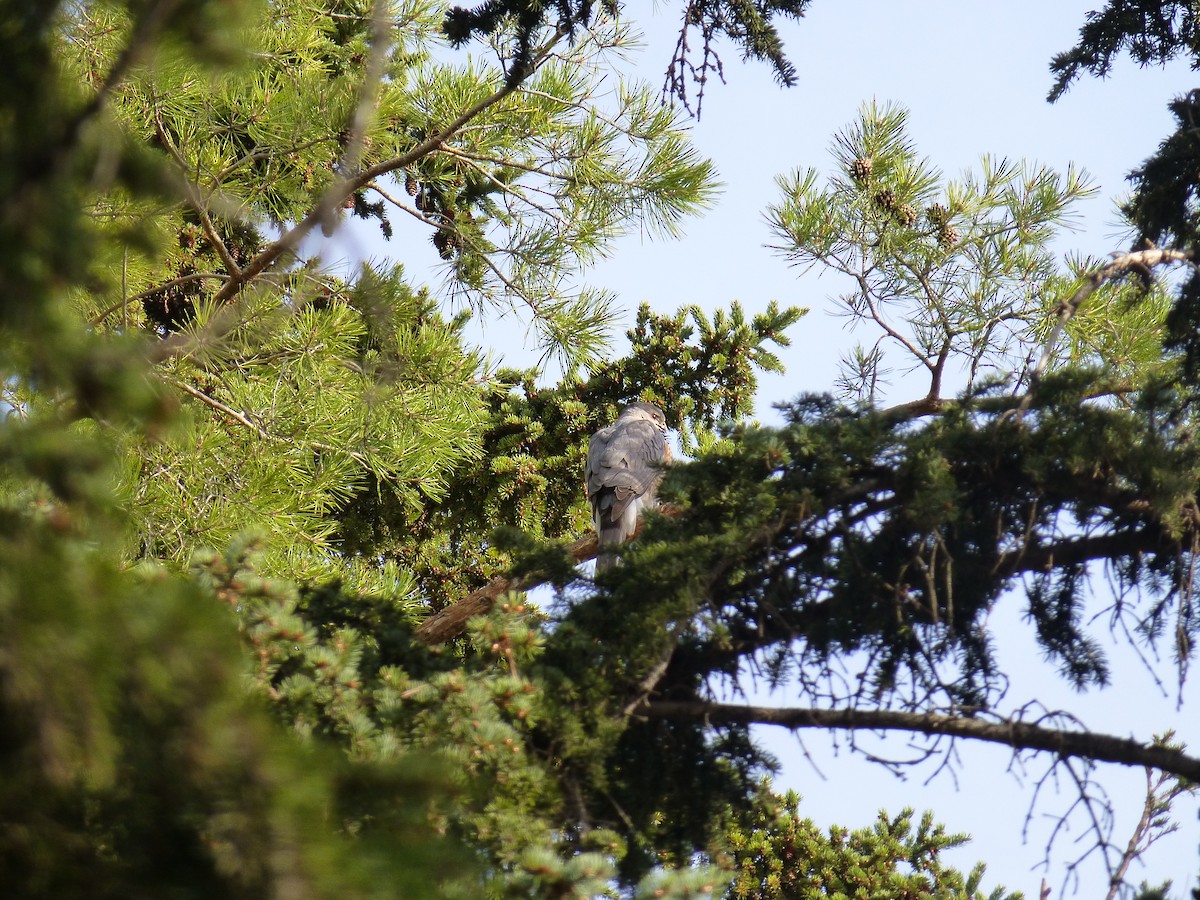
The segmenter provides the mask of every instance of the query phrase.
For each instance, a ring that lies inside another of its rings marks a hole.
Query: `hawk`
[[[603,549],[625,542],[634,534],[642,510],[657,508],[657,489],[663,475],[659,464],[671,462],[671,451],[666,439],[667,428],[664,413],[656,406],[646,402],[635,402],[624,407],[615,423],[599,430],[590,440],[585,472],[586,488],[601,551],[597,559],[596,572],[601,572],[616,564],[617,558]]]

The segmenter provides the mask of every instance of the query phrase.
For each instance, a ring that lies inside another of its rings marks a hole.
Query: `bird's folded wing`
[[[660,428],[648,421],[636,420],[627,422],[618,422],[597,432],[591,439],[586,468],[588,496],[594,499],[606,489],[610,490],[615,501],[606,511],[613,519],[620,517],[629,503],[652,490],[661,476],[661,470],[655,465],[662,460],[666,449],[665,436]]]

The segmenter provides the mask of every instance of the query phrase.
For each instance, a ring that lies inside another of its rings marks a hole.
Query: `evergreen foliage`
[[[749,413],[757,383],[756,370],[781,371],[780,363],[766,345],[789,343],[784,331],[799,318],[801,310],[771,307],[749,320],[735,301],[728,314],[719,311],[711,320],[697,307],[689,307],[672,316],[654,314],[644,305],[628,335],[632,347],[628,356],[593,367],[586,378],[570,375],[555,387],[539,386],[535,372],[500,371],[487,399],[488,424],[481,434],[484,465],[465,468],[449,483],[439,503],[405,507],[390,491],[369,488],[359,492],[339,513],[343,552],[347,555],[393,559],[405,570],[418,574],[424,595],[438,606],[462,597],[473,587],[509,567],[511,558],[495,543],[480,544],[479,535],[508,526],[537,539],[568,539],[589,528],[589,517],[578,487],[589,436],[614,418],[621,404],[640,397],[660,403],[670,410],[670,424],[687,436]]]
[[[1105,77],[1117,57],[1126,50],[1140,66],[1161,65],[1179,57],[1190,60],[1194,70],[1200,60],[1200,26],[1195,5],[1171,0],[1121,0],[1089,15],[1076,46],[1056,57],[1051,67],[1057,78],[1049,99],[1057,100],[1082,73]],[[1195,174],[1200,158],[1194,138],[1195,121],[1200,110],[1200,97],[1193,91],[1168,103],[1177,129],[1163,140],[1156,152],[1128,175],[1134,190],[1121,209],[1135,230],[1134,246],[1160,246],[1193,252],[1200,230],[1196,212],[1198,197]],[[1194,269],[1181,284],[1168,323],[1168,348],[1180,352],[1188,381],[1193,384],[1200,365],[1200,347],[1196,339],[1196,326],[1200,318],[1200,283]],[[1148,273],[1138,272],[1145,284]]]
[[[746,58],[769,63],[778,82],[789,87],[796,82],[795,66],[787,59],[775,20],[779,18],[800,19],[811,0],[689,0],[683,7],[679,41],[668,72],[664,93],[688,106],[688,85],[693,82],[698,92],[697,113],[709,75],[724,78],[723,65],[715,46],[719,38],[728,38]],[[508,25],[511,29],[508,80],[520,79],[531,61],[534,47],[543,34],[554,29],[571,36],[592,24],[597,12],[606,17],[619,18],[625,6],[616,0],[557,0],[550,4],[525,0],[490,0],[470,8],[456,6],[447,13],[443,26],[445,34],[457,46],[478,35],[494,35]],[[695,28],[701,40],[698,60],[693,56],[688,34]]]
[[[882,896],[893,898],[964,898],[998,900],[1015,896],[998,889],[986,895],[978,889],[984,872],[981,866],[964,878],[961,873],[943,868],[938,852],[964,844],[967,836],[948,834],[926,814],[914,830],[911,809],[891,818],[882,812],[873,827],[852,831],[835,827],[826,838],[809,820],[798,817],[798,796],[788,793],[774,809],[766,810],[752,831],[736,831],[730,836],[738,872],[728,896],[733,900],[801,900],[839,895],[847,897]]]
[[[836,140],[837,172],[822,189],[815,171],[789,179],[771,216],[788,258],[855,278],[847,309],[884,334],[844,385],[857,402],[800,397],[775,431],[748,424],[759,371],[782,371],[776,351],[803,310],[638,312],[625,358],[606,353],[612,300],[581,285],[582,271],[630,227],[670,236],[714,195],[714,171],[690,143],[684,121],[637,84],[601,90],[610,52],[629,45],[629,31],[582,4],[484,6],[468,14],[427,2],[26,3],[0,33],[0,250],[0,462],[0,763],[0,884],[22,896],[440,897],[981,896],[982,868],[963,875],[937,859],[965,839],[907,811],[862,830],[820,833],[764,781],[775,764],[713,696],[751,670],[826,711],[925,713],[928,732],[950,715],[965,729],[1006,713],[986,615],[1008,590],[1024,586],[1033,637],[1076,686],[1102,685],[1109,675],[1088,614],[1087,577],[1103,562],[1116,574],[1120,616],[1148,646],[1170,639],[1182,676],[1196,641],[1191,569],[1200,536],[1194,488],[1200,471],[1174,357],[1156,352],[1166,301],[1086,276],[1090,261],[1057,262],[1047,244],[1087,185],[1082,176],[985,160],[980,175],[944,182],[907,141],[902,110],[869,108]],[[579,474],[588,436],[634,397],[661,404],[694,459],[666,476],[673,515],[653,516],[613,570],[591,580],[562,547],[588,527]],[[327,273],[308,239],[355,215],[392,234],[392,215],[424,226],[449,286],[439,294],[395,268],[369,264],[353,277]],[[566,374],[549,386],[535,372],[491,371],[442,302],[450,296],[479,314],[521,309]],[[551,567],[559,594],[543,611],[510,592],[453,644],[431,647],[418,638],[421,617],[502,574]],[[735,38],[791,80],[770,21],[807,4],[690,4],[687,24]],[[1191,779],[1198,764],[1179,747],[1097,739],[1083,751],[1051,731],[1061,755],[1151,764]],[[931,374],[922,402],[885,410],[874,404],[886,344]],[[440,53],[441,28],[490,35],[502,65]],[[1018,363],[1044,346],[1048,365],[1025,373]],[[943,395],[949,371],[965,376],[958,399]],[[841,679],[848,659],[867,662],[857,680]]]

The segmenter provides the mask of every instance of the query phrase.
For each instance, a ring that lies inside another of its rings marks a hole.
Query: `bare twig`
[[[1132,862],[1143,854],[1157,841],[1177,830],[1177,825],[1169,820],[1168,815],[1172,801],[1181,795],[1196,792],[1196,785],[1184,782],[1180,778],[1147,768],[1145,773],[1146,791],[1142,812],[1119,863],[1111,875],[1111,884],[1106,900],[1115,900],[1125,880]]]

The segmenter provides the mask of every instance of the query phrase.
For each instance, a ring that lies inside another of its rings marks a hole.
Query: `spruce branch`
[[[520,576],[500,575],[460,600],[442,609],[424,621],[416,632],[417,638],[427,644],[434,645],[444,643],[465,633],[468,621],[474,616],[483,615],[490,611],[498,599],[508,592],[527,590],[545,582],[538,575]],[[593,559],[600,553],[597,536],[592,533],[569,544],[565,551],[577,562]]]
[[[899,731],[938,737],[962,738],[1008,746],[1017,751],[1028,750],[1053,753],[1062,760],[1074,758],[1130,766],[1147,767],[1192,781],[1200,780],[1200,759],[1175,748],[1102,733],[1051,728],[1023,721],[999,718],[993,721],[974,716],[880,710],[802,708],[784,708],[720,703],[698,700],[647,700],[634,713],[645,717],[705,722],[716,725],[777,725],[793,731],[810,728],[884,732]]]
[[[997,554],[992,570],[1000,577],[1009,578],[1021,573],[1043,573],[1055,568],[1081,564],[1094,560],[1111,559],[1159,549],[1163,536],[1161,529],[1154,525],[1152,508],[1145,500],[1125,493],[1100,496],[1094,486],[1086,486],[1112,509],[1150,519],[1144,528],[1063,539],[1048,545],[1034,545],[1027,540],[1019,548]],[[538,573],[530,573],[519,578],[502,575],[428,618],[417,631],[418,638],[429,644],[443,643],[464,633],[467,621],[473,616],[486,613],[500,596],[509,591],[525,591],[544,583],[547,579]],[[802,617],[779,633],[769,628],[744,635],[726,652],[739,657],[746,652],[745,642],[765,646],[778,641],[794,639],[796,627],[807,621],[818,621],[830,613],[827,608],[831,601],[819,600],[806,605]],[[868,495],[889,490],[887,478],[865,478],[847,487],[830,502],[831,507],[863,501]],[[799,507],[775,517],[777,524],[760,529],[747,543],[765,547],[778,538],[781,530],[807,518],[806,510]],[[594,559],[599,553],[595,535],[591,534],[573,542],[565,549],[576,562]],[[685,512],[680,508],[664,505],[658,512],[668,518],[680,518]],[[922,401],[915,415],[926,415],[945,410],[928,410],[929,401]],[[896,500],[871,507],[876,514],[896,504]],[[996,398],[1009,407],[1016,402],[1014,398]],[[912,403],[896,409],[902,414],[913,408]],[[640,534],[643,526],[640,522],[634,537]]]

